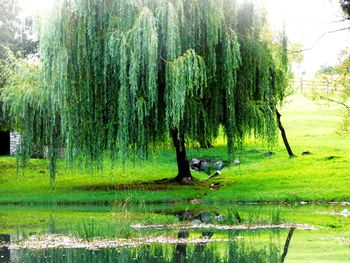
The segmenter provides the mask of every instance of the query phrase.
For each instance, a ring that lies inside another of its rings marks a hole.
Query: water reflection
[[[2,247],[1,243],[2,244],[9,244],[10,242],[10,235],[8,235],[0,234],[0,262],[9,262],[10,260],[10,250],[6,247]]]
[[[281,258],[281,262],[284,263],[285,259],[287,255],[290,243],[293,236],[293,234],[295,230],[295,228],[291,228],[288,234],[285,244],[283,253]]]
[[[171,245],[156,245],[131,249],[115,249],[96,251],[66,249],[45,251],[15,250],[0,247],[0,262],[27,262],[31,263],[70,262],[195,262],[203,263],[212,262],[336,262],[338,258],[343,261],[349,248],[349,219],[342,216],[346,211],[343,206],[300,205],[286,206],[255,206],[235,205],[212,207],[205,207],[201,205],[188,206],[187,204],[168,205],[155,205],[122,207],[94,206],[66,206],[42,207],[0,206],[0,233],[10,233],[12,242],[25,239],[33,234],[49,235],[54,234],[88,239],[97,237],[109,239],[160,237],[170,237],[173,241],[178,237],[187,241],[192,239],[229,240],[239,236],[244,237],[236,242],[232,242],[188,244],[182,243]],[[288,229],[279,229],[227,231],[228,230],[198,228],[200,224],[228,225],[246,224],[251,225],[262,225],[277,224],[286,222],[305,224],[318,227],[318,223],[323,227],[319,230],[307,231]],[[171,228],[164,228],[135,229],[129,226],[134,224],[187,225],[195,225],[195,229],[178,231]],[[0,243],[10,239],[9,235],[0,235]],[[274,241],[272,246],[269,242],[271,237]]]
[[[196,262],[205,263],[210,262],[227,263],[231,262],[240,263],[275,263],[285,261],[295,228],[291,228],[288,233],[284,230],[273,229],[262,231],[234,230],[214,232],[210,231],[196,232],[192,233],[188,230],[178,232],[177,236],[179,240],[177,244],[160,244],[146,245],[134,248],[121,248],[94,250],[78,249],[57,249],[35,250],[28,249],[10,250],[6,247],[1,247],[1,244],[8,244],[12,241],[10,235],[0,235],[0,263],[61,263],[65,262],[76,263],[83,263],[138,262],[187,263]],[[206,242],[192,244],[183,241],[193,237],[193,233],[198,239],[210,239],[214,236],[237,241],[225,242],[223,241],[210,243]],[[266,238],[257,242],[257,238],[260,234]],[[50,231],[55,232],[53,222],[50,226]],[[282,233],[282,242],[272,242],[280,239]],[[239,236],[244,236],[244,239],[235,239]]]
[[[18,259],[10,262],[23,263],[61,263],[65,262],[84,263],[127,263],[133,262],[172,263],[211,263],[215,262],[222,263],[231,262],[248,263],[273,263],[281,262],[280,253],[279,249],[272,244],[265,247],[256,248],[243,242],[233,242],[229,243],[217,243],[204,246],[203,244],[189,245],[178,244],[174,245],[156,245],[144,246],[136,248],[111,249],[97,250],[97,251],[81,249],[67,249],[31,250],[20,250],[18,254]]]
[[[194,222],[197,221],[200,223],[210,223],[212,220],[212,215],[209,213],[199,213],[198,215],[194,215],[194,213],[190,211],[184,210],[186,211],[181,211],[174,214],[178,217],[180,222],[183,221],[190,221]],[[187,256],[187,244],[185,243],[180,243],[176,245],[176,247],[174,257],[174,261],[175,263],[186,262]],[[200,243],[195,246],[195,248],[194,253],[195,257],[199,259],[202,255],[204,253],[204,249],[207,244],[208,243]],[[213,232],[209,231],[205,232],[202,232],[200,239],[210,239],[214,234]],[[180,231],[178,234],[178,238],[183,239],[185,239],[189,237],[189,231]]]
[[[0,235],[0,263],[61,263],[65,262],[76,263],[88,263],[133,262],[192,263],[190,262],[211,263],[215,262],[222,263],[234,262],[237,263],[267,263],[284,262],[287,256],[289,247],[295,229],[291,228],[288,233],[284,230],[273,229],[261,231],[263,237],[262,239],[256,238],[259,235],[260,231],[240,230],[218,230],[198,229],[193,232],[189,230],[182,230],[177,233],[178,244],[160,244],[146,245],[134,248],[121,248],[94,250],[78,249],[57,249],[35,250],[28,249],[10,250],[5,247],[1,247],[1,243],[10,243],[11,239],[10,235]],[[213,212],[206,212],[196,213],[186,210],[173,214],[178,217],[179,221],[190,221],[195,225],[211,223],[221,221],[223,217],[219,213]],[[55,217],[50,216],[48,223],[40,232],[53,234],[57,233],[68,234],[72,231],[62,231],[62,226],[56,223]],[[93,228],[100,231],[88,231],[93,237],[101,237],[102,230],[105,225],[96,223]],[[201,241],[212,239],[214,235],[218,239],[237,240],[230,242],[217,242],[211,243]],[[199,239],[201,243],[195,244],[184,242],[190,238]],[[138,233],[146,237],[155,234],[163,235],[165,233],[154,233],[149,231],[144,233]],[[272,242],[272,239],[279,239],[281,233],[283,233],[282,242]],[[17,236],[20,239],[29,236],[24,233]],[[235,239],[241,235],[245,237],[239,240]],[[108,238],[112,238],[116,235],[107,235]],[[17,237],[13,236],[14,242]],[[168,234],[173,231],[169,230]]]
[[[184,262],[185,258],[186,260],[187,244],[185,243],[180,243],[176,245],[176,247],[174,257],[174,262]],[[187,231],[180,231],[178,234],[178,238],[185,239],[189,237],[189,232]]]

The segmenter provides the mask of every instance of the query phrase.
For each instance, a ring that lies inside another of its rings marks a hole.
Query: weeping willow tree
[[[235,145],[241,144],[245,137],[254,136],[272,143],[276,137],[276,106],[283,97],[283,80],[285,75],[271,40],[264,32],[267,27],[264,15],[251,4],[247,3],[240,6],[231,0],[59,0],[48,16],[44,17],[40,30],[40,56],[41,62],[40,85],[40,103],[33,105],[29,103],[11,103],[10,91],[2,97],[10,108],[18,122],[25,122],[34,111],[40,123],[40,133],[31,125],[23,125],[23,150],[29,153],[33,146],[31,139],[42,141],[49,148],[52,170],[51,176],[54,177],[54,167],[59,149],[64,147],[66,159],[70,162],[78,159],[100,164],[107,154],[113,159],[118,157],[125,161],[131,157],[144,159],[153,148],[171,137],[176,151],[178,170],[177,181],[184,184],[192,181],[185,145],[189,142],[210,143],[218,136],[219,128],[223,127],[228,143],[228,153],[232,157]],[[23,100],[30,99],[33,96],[22,95]]]

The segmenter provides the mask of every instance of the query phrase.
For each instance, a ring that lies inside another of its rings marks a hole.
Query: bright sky
[[[350,30],[329,34],[325,35],[320,41],[316,42],[324,33],[346,27],[349,27],[349,23],[335,23],[343,18],[338,0],[256,0],[264,5],[267,11],[269,17],[270,23],[274,30],[281,30],[285,24],[288,37],[290,41],[300,43],[306,48],[313,48],[309,51],[304,52],[305,58],[299,68],[295,67],[294,71],[305,72],[309,74],[318,70],[322,64],[335,65],[338,53],[343,49],[349,47],[350,39]],[[50,0],[22,0],[25,14],[33,14],[36,12],[44,10],[48,7]]]
[[[304,52],[305,59],[300,66],[299,72],[313,73],[319,69],[322,64],[335,65],[339,52],[349,46],[350,40],[350,30],[340,31],[336,33],[327,34],[317,42],[317,41],[324,33],[344,28],[350,26],[349,22],[335,23],[343,19],[341,10],[339,0],[261,0],[265,6],[269,17],[271,26],[276,30],[280,30],[285,22],[288,37],[290,41],[301,43],[305,49],[312,48],[311,50]],[[294,70],[299,71],[296,67]]]
[[[52,0],[19,0],[19,1],[21,4],[24,12],[27,16],[27,14],[32,15],[41,11],[45,10],[45,8],[48,8]]]

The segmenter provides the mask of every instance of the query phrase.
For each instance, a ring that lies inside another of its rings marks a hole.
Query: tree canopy
[[[22,148],[27,154],[34,146],[32,141],[40,141],[49,147],[49,154],[53,168],[60,148],[64,148],[67,160],[101,161],[107,154],[113,159],[118,156],[125,160],[130,157],[146,158],[150,150],[163,143],[172,133],[174,142],[178,139],[190,142],[211,141],[218,136],[219,129],[222,125],[228,144],[228,153],[233,154],[235,145],[242,143],[245,137],[254,136],[272,143],[276,137],[276,106],[282,101],[289,78],[289,69],[286,51],[286,40],[282,35],[279,42],[274,42],[263,13],[250,3],[239,5],[231,0],[119,0],[60,0],[48,15],[42,18],[40,30],[40,50],[41,70],[39,91],[31,93],[17,92],[10,87],[1,95],[17,123],[23,123],[21,128],[24,138]],[[23,101],[15,104],[13,100]]]
[[[321,64],[319,71],[318,69],[318,73],[331,74],[333,73],[335,69],[333,68],[335,67],[327,64],[323,64],[322,66]]]
[[[9,72],[5,70],[8,50],[11,50],[18,57],[25,57],[30,54],[33,54],[37,52],[37,42],[32,36],[32,19],[29,17],[22,21],[19,17],[20,9],[17,0],[4,0],[0,2],[0,74],[0,89],[4,86],[7,78],[6,74]],[[2,103],[0,100],[0,130],[5,130],[10,128],[10,122],[8,116],[5,115],[2,110]]]

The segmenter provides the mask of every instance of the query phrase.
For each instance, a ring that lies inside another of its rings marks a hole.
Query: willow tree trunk
[[[182,133],[178,133],[178,130],[175,128],[171,130],[171,134],[176,151],[176,155],[178,168],[178,174],[176,178],[176,179],[180,184],[184,184],[184,185],[192,183],[193,179],[192,175],[191,174],[189,162],[187,158],[185,144],[184,134]]]
[[[276,111],[277,118],[278,124],[278,126],[280,130],[283,141],[287,151],[290,157],[295,157],[294,153],[293,153],[287,138],[286,133],[281,121],[281,115],[277,109]]]

